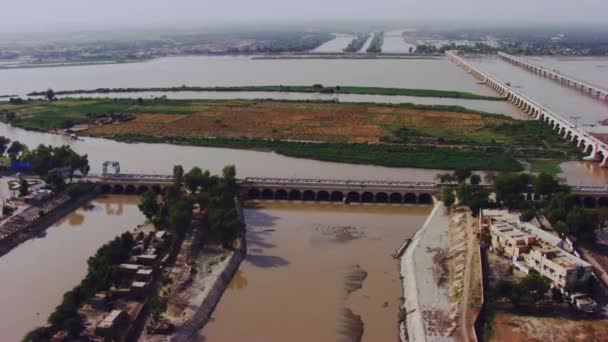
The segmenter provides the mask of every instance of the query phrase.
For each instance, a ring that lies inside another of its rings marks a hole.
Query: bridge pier
[[[577,147],[584,149],[585,153],[589,153],[589,148],[591,147],[590,155],[583,158],[584,160],[601,161],[600,165],[603,167],[608,167],[608,160],[604,157],[608,155],[608,145],[600,141],[594,137],[567,122],[558,115],[545,108],[509,86],[503,84],[489,75],[476,69],[459,56],[453,51],[448,51],[446,54],[448,58],[464,68],[470,70],[478,78],[482,77],[487,85],[501,95],[504,93],[505,100],[519,108],[525,113],[538,120],[547,122],[559,135],[576,143]],[[605,95],[605,99],[608,100],[608,92],[603,92],[599,89],[583,85],[581,83],[550,71],[549,72],[543,68],[534,67],[530,70],[536,70],[540,74],[546,77],[549,77],[564,83],[569,83],[576,87],[580,84],[584,91],[600,97]],[[530,64],[521,61],[509,55],[499,52],[500,56],[512,64],[521,65],[525,68],[530,68]]]

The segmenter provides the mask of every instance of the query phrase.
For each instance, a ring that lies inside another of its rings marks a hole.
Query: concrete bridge
[[[306,201],[364,203],[424,204],[432,204],[434,196],[441,192],[444,184],[429,182],[353,180],[249,177],[238,181],[242,198],[249,199],[294,200]],[[174,183],[171,175],[159,175],[113,174],[111,175],[93,175],[79,180],[97,183],[98,190],[104,193],[141,194],[151,190],[161,194],[165,188]],[[608,207],[608,186],[572,186],[571,190],[585,207]],[[527,198],[532,199],[532,192],[525,194]]]
[[[246,178],[240,182],[242,196],[246,199],[268,199],[314,201],[325,201],[355,203],[407,203],[432,204],[434,195],[441,191],[438,184],[431,182],[412,182],[396,181],[342,180],[306,179],[276,178]]]
[[[560,135],[574,143],[585,152],[589,154],[584,160],[599,161],[601,167],[608,167],[608,145],[580,128],[564,119],[557,114],[533,100],[517,90],[486,73],[474,67],[454,51],[447,51],[446,56],[451,60],[502,96],[508,101],[514,104],[527,114],[538,120],[545,121]]]
[[[86,181],[95,183],[99,191],[106,193],[142,194],[150,190],[160,194],[165,188],[173,184],[173,175],[156,175],[134,174],[103,174],[101,175],[90,175],[85,178],[83,178],[79,181]]]
[[[522,59],[512,55],[502,52],[498,52],[499,56],[506,61],[514,65],[522,67],[534,73],[551,79],[562,84],[581,90],[585,93],[593,97],[599,98],[603,100],[608,100],[608,90],[605,89],[599,86],[593,85],[587,82],[583,81],[567,76],[555,71],[547,69],[543,67],[529,63]]]

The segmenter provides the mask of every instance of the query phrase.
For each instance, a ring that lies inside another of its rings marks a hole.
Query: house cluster
[[[533,270],[550,279],[553,286],[570,295],[570,298],[577,307],[585,311],[593,311],[597,305],[588,295],[580,293],[568,293],[568,289],[579,283],[587,282],[592,275],[593,270],[592,265],[573,254],[568,252],[562,248],[564,240],[532,223],[522,222],[519,218],[519,213],[514,213],[503,210],[497,210],[483,209],[480,214],[480,226],[482,230],[489,233],[491,238],[491,249],[511,259],[514,267],[522,271],[526,274]]]
[[[132,327],[141,320],[144,305],[147,299],[152,293],[154,281],[159,273],[159,267],[162,258],[168,250],[171,240],[170,234],[166,231],[151,232],[145,239],[140,239],[133,248],[127,261],[118,265],[118,269],[120,282],[107,290],[96,293],[79,311],[85,322],[85,330],[81,336],[89,341],[122,340],[131,333]]]

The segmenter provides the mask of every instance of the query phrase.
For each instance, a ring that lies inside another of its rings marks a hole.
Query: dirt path
[[[466,231],[467,237],[467,244],[466,263],[463,290],[463,296],[460,303],[461,307],[460,327],[461,335],[463,341],[477,341],[474,330],[474,322],[481,305],[481,290],[480,286],[481,278],[479,263],[480,262],[479,247],[479,242],[476,236],[476,220],[469,214],[467,217]]]

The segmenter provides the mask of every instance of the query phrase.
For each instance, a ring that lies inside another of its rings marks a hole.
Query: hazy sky
[[[173,25],[196,25],[231,23],[245,21],[302,21],[336,19],[344,20],[359,19],[388,19],[423,21],[427,19],[434,21],[444,19],[468,21],[472,24],[483,15],[484,22],[495,20],[503,22],[513,20],[524,21],[586,23],[607,21],[608,0],[384,0],[179,0],[0,0],[0,31],[14,31],[65,28],[106,28],[130,26],[148,26],[152,24]]]

